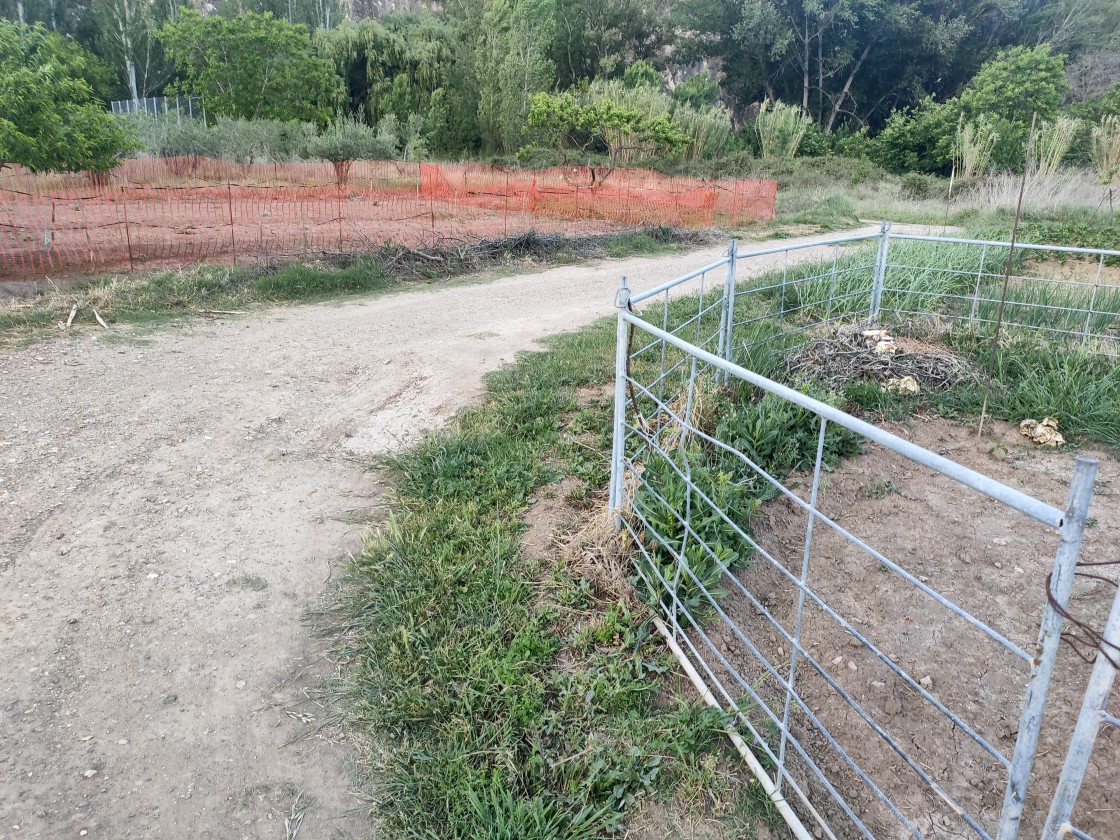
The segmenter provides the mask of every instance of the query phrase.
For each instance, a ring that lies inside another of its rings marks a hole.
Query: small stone
[[[129,744],[127,739],[121,739],[117,741],[118,746],[119,745],[125,745]]]
[[[240,680],[236,682],[235,687],[238,689],[242,689],[246,686],[246,681],[242,680]]]
[[[992,540],[994,545],[1001,546],[1008,546],[1008,540],[1004,538],[996,538]]]
[[[88,831],[83,829],[79,833],[79,837],[83,837],[87,836],[88,832]]]
[[[838,656],[833,659],[831,664],[837,666],[843,664],[843,656]]]
[[[172,705],[177,702],[177,694],[167,694],[162,700],[163,705]]]
[[[83,776],[86,778],[91,778],[97,775],[97,770],[93,769],[89,769],[83,772]]]
[[[932,678],[928,675],[922,677],[919,681],[919,685],[927,690],[932,689],[933,683]]]
[[[881,688],[886,687],[884,682],[876,680],[871,682],[872,687]]]
[[[853,661],[849,660],[847,664],[847,669],[853,672],[857,670],[857,664]]]

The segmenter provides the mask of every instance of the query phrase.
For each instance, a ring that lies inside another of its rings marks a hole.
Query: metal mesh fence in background
[[[0,281],[178,266],[204,261],[238,261],[360,252],[388,242],[418,247],[448,240],[471,241],[536,231],[580,235],[607,233],[645,225],[690,227],[733,226],[773,218],[777,185],[773,181],[673,178],[642,170],[616,169],[605,174],[582,167],[528,171],[469,164],[357,161],[341,184],[331,163],[249,163],[185,157],[128,160],[99,186],[82,175],[40,175],[8,170],[0,171]]]
[[[202,97],[162,97],[145,97],[134,100],[117,100],[110,103],[111,112],[118,115],[134,113],[143,113],[158,117],[167,117],[177,120],[188,118],[205,120],[205,112]]]

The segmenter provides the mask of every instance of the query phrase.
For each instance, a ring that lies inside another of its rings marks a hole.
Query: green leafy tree
[[[479,67],[489,68],[479,79],[479,123],[484,149],[517,152],[526,141],[525,130],[532,96],[551,87],[555,78],[555,67],[547,54],[555,28],[556,0],[488,0],[477,58]]]
[[[133,149],[135,145],[126,132],[124,124],[106,113],[83,74],[93,59],[80,53],[72,43],[39,24],[28,26],[0,20],[0,167],[14,162],[35,171],[87,171],[99,176],[116,166],[121,155]]]
[[[1029,124],[1033,113],[1037,112],[1039,119],[1050,120],[1056,116],[1067,88],[1065,77],[1064,56],[1054,54],[1049,45],[1044,44],[1032,49],[1020,46],[1003,52],[984,64],[959,96],[959,108],[969,118],[983,114],[988,114],[1011,123]]]
[[[376,132],[369,126],[355,119],[345,117],[335,121],[319,136],[311,138],[307,143],[306,151],[309,156],[329,161],[333,164],[339,185],[345,184],[350,168],[355,160],[372,159],[388,159],[395,156],[395,126],[391,137],[387,125]]]
[[[606,154],[613,169],[623,152],[635,150],[645,157],[679,154],[689,145],[690,139],[666,112],[650,116],[635,108],[628,108],[610,101],[580,101],[571,92],[562,94],[539,93],[533,96],[528,117],[528,126],[538,133],[538,142],[561,151],[576,150],[591,166],[596,154]]]
[[[313,52],[309,33],[305,26],[276,19],[269,13],[246,12],[231,18],[212,16],[204,18],[195,10],[184,8],[177,23],[165,24],[159,35],[170,58],[174,61],[180,79],[170,89],[175,93],[202,97],[208,114],[252,119],[303,120],[324,123],[335,110],[341,95],[341,82],[330,66]]]
[[[716,106],[719,96],[719,84],[704,71],[691,76],[676,86],[672,92],[672,96],[675,101],[690,105],[696,109]]]
[[[332,65],[345,84],[348,113],[375,125],[387,114],[392,112],[403,125],[412,113],[424,115],[433,146],[443,153],[459,153],[476,150],[479,144],[478,115],[478,87],[461,22],[427,13],[389,15],[381,19],[346,22],[332,30],[319,30],[314,34],[315,51]]]
[[[557,69],[559,84],[564,87],[576,84],[581,80],[599,77],[618,77],[633,61],[652,58],[663,47],[671,42],[672,31],[660,6],[647,0],[555,0],[556,27],[550,48],[550,56]]]
[[[650,87],[660,90],[663,85],[663,80],[660,74],[651,62],[643,59],[631,63],[626,69],[623,75],[623,84],[629,88]]]

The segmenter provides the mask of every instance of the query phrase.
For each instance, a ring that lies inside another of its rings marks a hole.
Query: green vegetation
[[[965,359],[985,382],[991,376],[990,416],[1015,423],[1027,417],[1056,416],[1066,437],[1085,437],[1120,447],[1120,369],[1113,358],[1093,352],[1092,342],[1082,347],[1081,333],[1087,325],[1092,336],[1113,327],[1120,318],[1120,286],[1101,285],[1094,295],[1091,289],[1023,280],[1010,283],[1004,315],[1005,329],[993,364],[990,341],[1003,282],[999,270],[1008,255],[988,248],[988,258],[998,275],[982,281],[974,325],[963,323],[950,332],[931,336]],[[839,316],[863,317],[868,310],[867,282],[872,251],[865,249],[840,255],[835,276],[831,274],[832,261],[803,264],[756,278],[751,285],[758,292],[737,297],[737,318],[743,320],[771,314],[735,340],[748,347],[739,360],[761,374],[783,378],[785,354],[807,338],[802,334],[778,336],[777,312],[794,309],[793,322]],[[882,302],[884,323],[891,325],[894,311],[939,312],[969,319],[980,252],[975,248],[942,246],[931,252],[929,242],[895,242],[891,249],[899,264],[890,267]],[[854,378],[845,383],[843,396],[851,405],[898,421],[918,410],[955,416],[979,415],[984,389],[971,379],[947,390],[924,392],[918,396],[889,395],[876,383]],[[1014,272],[1030,275],[1031,263],[1021,251]],[[922,323],[902,315],[898,328],[922,331]],[[1090,319],[1083,312],[1091,297],[1094,313]],[[1072,340],[1065,340],[1055,329],[1073,332]],[[798,438],[787,429],[782,439]],[[838,300],[826,304],[831,291]]]
[[[340,654],[350,663],[338,688],[351,725],[363,735],[374,777],[374,808],[389,835],[446,838],[596,838],[616,835],[646,797],[667,800],[671,809],[715,813],[736,836],[749,836],[761,821],[779,827],[781,820],[758,804],[758,796],[734,769],[716,776],[717,762],[736,762],[722,733],[723,715],[700,705],[658,693],[672,690],[661,676],[673,666],[643,607],[604,598],[602,581],[565,562],[528,556],[518,549],[521,519],[534,494],[565,473],[588,474],[589,462],[603,463],[609,450],[609,401],[594,399],[580,407],[577,389],[599,385],[613,376],[613,325],[604,323],[551,341],[551,351],[528,355],[488,379],[486,402],[463,413],[449,431],[429,437],[414,450],[387,459],[396,481],[390,520],[371,536],[341,585],[342,603],[330,614]],[[593,470],[595,482],[604,478],[601,465]]]
[[[540,264],[564,264],[597,257],[620,258],[637,254],[666,253],[702,241],[699,236],[666,228],[653,228],[587,238],[527,235],[470,248],[429,249],[421,256],[397,246],[385,246],[376,253],[338,266],[296,264],[242,268],[218,265],[202,265],[176,271],[99,278],[45,291],[25,299],[0,300],[0,346],[60,335],[57,325],[65,321],[74,303],[84,314],[96,309],[109,323],[144,324],[215,310],[244,310],[269,304],[320,301],[348,295],[371,294],[495,268],[517,267],[521,270]]]
[[[1021,169],[1032,113],[1048,126],[1043,133],[1045,168],[1094,166],[1104,180],[1114,176],[1108,118],[1120,115],[1120,15],[1113,0],[1044,0],[1033,5],[984,4],[971,0],[925,4],[775,0],[676,0],[660,6],[648,0],[464,0],[433,11],[390,13],[373,20],[366,3],[341,4],[335,0],[218,0],[204,15],[175,1],[91,0],[62,9],[52,0],[0,0],[0,14],[21,21],[40,21],[73,41],[64,61],[72,78],[97,65],[94,95],[103,100],[183,92],[203,97],[207,117],[326,123],[348,118],[379,130],[391,116],[399,130],[396,154],[554,161],[576,149],[582,161],[683,167],[733,154],[783,159],[794,156],[871,161],[891,171],[948,175],[957,161],[967,186],[987,170]],[[21,115],[16,127],[30,138],[42,127]]]
[[[201,97],[210,113],[244,119],[268,119],[324,122],[334,111],[341,93],[341,82],[326,63],[312,52],[310,36],[306,28],[273,18],[270,13],[245,12],[232,19],[216,16],[203,17],[192,8],[182,8],[175,22],[166,24],[158,35],[180,78],[168,89],[169,93]]]
[[[334,269],[313,268],[295,264],[285,266],[274,272],[256,272],[225,266],[203,266],[145,276],[103,278],[75,285],[64,291],[51,291],[26,300],[14,300],[0,304],[0,344],[29,340],[59,333],[56,324],[65,321],[72,305],[77,304],[86,314],[95,308],[106,321],[121,323],[148,323],[210,310],[237,310],[256,305],[287,302],[323,300],[348,294],[371,293],[389,288],[395,282],[383,273],[379,266],[367,260],[360,260],[344,268]]]
[[[667,597],[658,577],[677,582],[677,596],[695,611],[722,592],[723,567],[736,569],[752,559],[734,525],[750,533],[775,490],[741,460],[697,437],[657,433],[669,457],[651,458],[633,490],[634,507],[665,539],[646,541],[636,580],[645,607],[603,596],[604,582],[575,561],[527,556],[517,548],[522,516],[537,493],[567,474],[579,482],[567,499],[580,507],[606,482],[611,420],[609,399],[580,397],[611,379],[614,331],[610,321],[553,340],[549,352],[528,355],[489,378],[486,402],[463,413],[451,429],[386,462],[396,482],[391,517],[366,543],[341,586],[341,603],[327,615],[348,668],[336,689],[353,725],[363,735],[373,776],[375,811],[383,816],[388,836],[475,837],[600,837],[614,835],[645,797],[664,798],[676,808],[724,748],[717,739],[721,716],[677,702],[652,702],[670,662],[649,632],[649,605]],[[1062,418],[1062,431],[1115,444],[1120,440],[1120,376],[1115,365],[1075,349],[1014,338],[997,355],[990,412],[1009,421],[1052,413]],[[741,384],[723,388],[701,381],[689,402],[693,422],[780,477],[805,468],[815,458],[820,424],[813,415]],[[851,381],[838,396],[809,381],[800,386],[815,397],[864,412],[906,414],[925,409],[961,417],[979,411],[979,391],[973,383],[912,398],[884,393],[878,385]],[[769,813],[751,786],[745,786],[716,812],[735,813],[746,836]],[[859,440],[837,426],[823,440],[827,466],[859,452]],[[988,342],[977,336],[956,335],[951,346],[984,371]],[[670,303],[670,323],[681,323],[711,301],[687,297]],[[692,501],[691,529],[713,548],[710,553],[686,535],[677,515]],[[781,375],[782,351],[751,361],[763,373]],[[660,356],[633,360],[638,381],[660,365]],[[916,274],[910,280],[910,293],[925,294],[930,280]],[[865,492],[878,499],[898,489],[880,481]],[[683,550],[689,569],[680,573],[671,556]],[[653,401],[638,395],[642,413],[655,417]],[[728,518],[710,512],[700,493],[716,502]],[[687,471],[699,489],[689,491],[680,475]],[[775,327],[764,320],[759,335]]]
[[[134,148],[121,123],[105,114],[95,97],[91,81],[96,82],[102,73],[100,63],[92,56],[57,34],[49,32],[42,26],[20,27],[0,19],[0,168],[12,163],[20,164],[34,171],[57,170],[103,173],[115,166],[119,156]]]

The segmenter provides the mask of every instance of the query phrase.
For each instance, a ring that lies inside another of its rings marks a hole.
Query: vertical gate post
[[[881,226],[881,233],[874,268],[868,324],[869,327],[875,326],[879,318],[882,294],[885,281],[891,225],[890,221],[884,221]]]
[[[1103,635],[1103,641],[1090,677],[1082,706],[1042,836],[1042,840],[1056,840],[1069,834],[1069,821],[1102,724],[1107,716],[1106,709],[1117,671],[1115,663],[1116,650],[1120,650],[1120,590],[1117,591]],[[1105,646],[1111,647],[1106,656]],[[1116,726],[1115,719],[1109,719]]]
[[[615,520],[616,526],[621,528],[621,510],[625,447],[626,382],[628,355],[628,325],[622,314],[629,308],[630,291],[627,284],[627,278],[623,276],[616,297],[617,321],[615,376],[615,394],[609,503],[610,514]]]
[[[1043,720],[1046,700],[1064,622],[1063,617],[1048,598],[1041,624],[1030,676],[1025,696],[996,840],[1016,840]],[[1070,488],[1068,509],[1060,530],[1060,538],[1053,572],[1048,579],[1049,595],[1063,610],[1068,604],[1099,461],[1093,457],[1078,455]]]
[[[730,361],[733,349],[733,336],[735,301],[736,268],[737,252],[737,240],[731,239],[727,253],[728,261],[725,277],[722,307],[718,355],[726,361]],[[723,372],[722,381],[726,385],[729,380],[728,372]],[[717,382],[721,379],[717,371]]]

